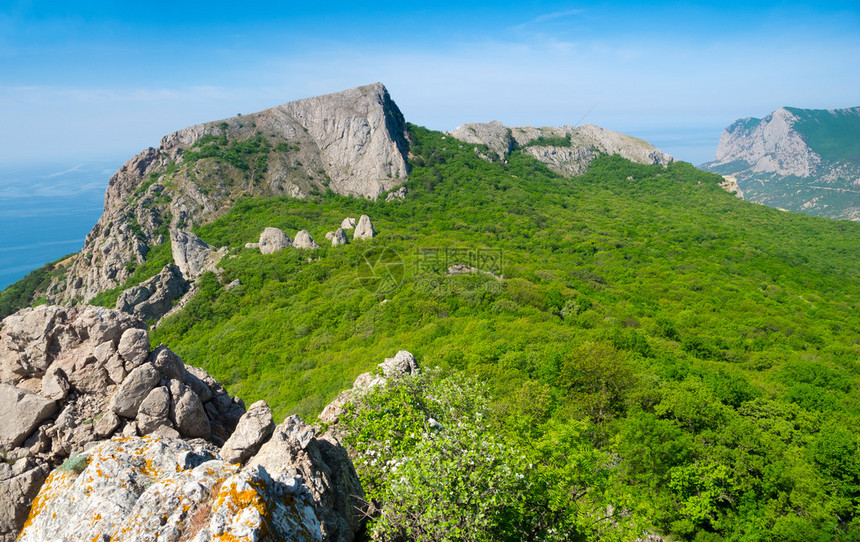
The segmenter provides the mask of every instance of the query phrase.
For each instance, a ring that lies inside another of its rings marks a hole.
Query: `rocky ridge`
[[[449,132],[451,136],[466,143],[486,145],[496,156],[484,156],[488,159],[502,159],[515,149],[520,149],[544,163],[555,172],[567,176],[575,176],[585,172],[593,160],[601,154],[617,154],[636,163],[667,165],[675,160],[671,156],[661,152],[654,146],[642,140],[592,125],[535,128],[531,127],[508,127],[497,121],[486,123],[465,124]]]
[[[121,532],[123,540],[283,540],[351,540],[361,527],[363,491],[346,452],[333,434],[316,435],[318,430],[294,416],[276,426],[265,402],[256,403],[246,412],[241,400],[229,397],[222,386],[202,370],[185,364],[165,346],[151,350],[143,322],[125,313],[92,306],[80,309],[43,306],[23,310],[3,320],[0,336],[0,443],[5,462],[0,462],[0,542],[12,542],[23,526],[19,540],[107,540]]]
[[[82,250],[71,263],[64,278],[53,282],[46,295],[50,303],[85,303],[98,294],[121,285],[131,276],[135,267],[145,261],[150,249],[171,239],[174,259],[186,280],[193,280],[181,262],[181,247],[189,243],[176,243],[177,234],[214,219],[227,211],[238,198],[246,196],[283,196],[304,197],[316,190],[332,189],[336,193],[374,199],[404,182],[408,177],[406,126],[404,118],[383,85],[378,83],[331,94],[297,101],[256,113],[189,127],[164,137],[158,148],[149,148],[127,162],[110,178],[103,214],[86,239]]]

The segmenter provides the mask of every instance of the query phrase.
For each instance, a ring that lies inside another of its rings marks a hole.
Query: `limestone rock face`
[[[566,176],[575,176],[584,173],[599,154],[619,155],[636,163],[667,165],[675,160],[643,140],[615,132],[593,125],[536,128],[532,127],[507,127],[496,121],[488,123],[477,123],[463,125],[450,132],[451,136],[467,143],[487,145],[496,155],[496,159],[502,159],[515,148],[520,148],[546,164],[552,170]]]
[[[19,540],[25,542],[115,540],[134,541],[155,540],[184,540],[206,542],[219,540],[262,541],[296,540],[317,542],[323,539],[311,495],[301,479],[286,473],[273,473],[261,468],[243,468],[227,463],[206,447],[168,438],[156,437],[107,441],[90,450],[80,462],[80,467],[53,471],[36,499],[37,505],[31,510],[27,527],[22,530]]]
[[[181,298],[189,290],[189,284],[182,274],[179,267],[173,264],[168,264],[159,274],[137,286],[125,290],[119,297],[116,304],[116,309],[129,313],[140,318],[145,321],[157,320],[172,309],[174,300]]]
[[[371,239],[377,234],[371,222],[370,218],[366,215],[361,215],[353,235],[353,239]]]
[[[725,181],[720,185],[744,199],[780,209],[840,219],[860,221],[860,160],[853,145],[860,126],[860,107],[831,110],[815,110],[783,107],[762,118],[745,118],[735,121],[722,132],[714,161],[703,164],[698,167],[723,175]]]
[[[334,233],[331,239],[332,242],[332,246],[339,246],[344,245],[349,243],[348,238],[343,228],[338,228]]]
[[[792,175],[800,177],[808,177],[814,174],[821,161],[821,157],[811,150],[800,134],[792,128],[797,120],[787,108],[780,108],[757,123],[751,122],[759,119],[744,119],[735,123],[723,131],[716,153],[716,160],[708,166],[713,169],[727,163],[742,161],[747,164],[750,171],[775,173],[781,175]]]
[[[215,265],[211,262],[213,250],[210,246],[194,234],[190,232],[174,230],[170,232],[171,247],[174,260],[179,269],[184,277],[192,280]]]
[[[292,241],[281,229],[270,227],[266,227],[260,236],[258,246],[262,254],[271,254],[275,252],[292,246]]]
[[[341,224],[341,228],[345,230],[347,230],[355,228],[356,224],[356,222],[355,218],[349,217],[345,218],[344,218]]]
[[[302,230],[297,233],[293,245],[294,248],[308,249],[312,249],[319,248],[319,245],[317,245],[307,230]]]
[[[356,195],[374,199],[384,192],[404,182],[408,176],[406,128],[405,119],[382,84],[376,83],[333,94],[291,102],[275,109],[288,114],[304,127],[321,149],[321,157],[327,172],[331,179],[330,187],[339,194]]]
[[[240,419],[234,432],[221,449],[221,455],[224,460],[233,463],[242,463],[248,459],[257,452],[262,444],[269,439],[275,428],[275,424],[273,420],[271,411],[265,401],[259,401],[250,406],[248,410]]]

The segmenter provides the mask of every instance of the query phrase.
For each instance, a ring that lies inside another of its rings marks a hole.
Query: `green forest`
[[[354,378],[401,349],[413,352],[428,375],[367,397],[369,408],[354,414],[348,440],[359,457],[394,439],[398,443],[384,453],[414,467],[408,476],[389,477],[387,469],[356,460],[369,496],[381,511],[369,530],[383,538],[397,532],[416,539],[630,539],[650,531],[681,540],[851,540],[860,537],[855,516],[860,497],[858,370],[860,347],[858,224],[788,213],[738,200],[718,187],[720,177],[678,162],[667,167],[638,165],[617,157],[602,156],[582,177],[564,178],[517,150],[504,162],[483,160],[472,146],[414,125],[409,194],[404,202],[384,203],[324,194],[311,199],[247,199],[196,233],[212,246],[231,246],[220,284],[212,273],[199,279],[200,293],[185,309],[150,334],[154,343],[166,343],[190,363],[202,366],[248,402],[266,398],[279,419],[292,412],[311,419]],[[243,247],[269,225],[293,233],[307,228],[318,241],[346,216],[370,215],[379,234],[372,240],[308,251],[286,250],[268,256]],[[442,408],[425,389],[480,389],[481,402]],[[443,438],[421,430],[428,414],[463,431]],[[446,461],[471,456],[480,464],[474,472],[460,465],[441,474]],[[474,479],[498,481],[490,499],[480,499]],[[469,265],[488,272],[446,276],[453,264]],[[242,285],[227,291],[222,285],[237,279]]]
[[[375,391],[350,408],[340,424],[373,511],[367,537],[389,540],[632,540],[652,532],[670,540],[805,541],[860,540],[860,310],[860,224],[790,213],[739,200],[719,187],[722,178],[679,161],[666,167],[635,164],[616,156],[600,156],[583,176],[564,178],[520,150],[494,162],[481,158],[488,150],[412,125],[407,199],[388,203],[320,193],[307,199],[249,198],[239,201],[226,215],[193,231],[212,246],[230,246],[220,281],[211,271],[197,280],[198,294],[181,311],[150,332],[152,345],[165,343],[187,362],[204,368],[247,404],[265,398],[279,421],[293,412],[310,421],[359,375],[402,349],[414,353],[423,372]],[[292,235],[306,228],[322,247],[314,250],[288,249],[268,255],[244,247],[270,225]],[[345,218],[363,214],[371,217],[378,236],[333,248],[323,237]],[[445,272],[458,263],[481,271],[451,276]],[[194,160],[228,160],[217,153],[199,151]],[[153,249],[159,267],[166,255]],[[116,296],[97,300],[110,307]]]

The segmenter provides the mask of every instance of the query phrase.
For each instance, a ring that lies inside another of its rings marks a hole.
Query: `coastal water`
[[[0,290],[46,263],[81,250],[86,235],[97,221],[103,210],[104,193],[110,177],[122,164],[122,160],[105,159],[80,163],[38,164],[7,166],[0,165]]]

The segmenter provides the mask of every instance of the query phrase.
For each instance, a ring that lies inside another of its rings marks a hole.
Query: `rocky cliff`
[[[574,176],[585,172],[593,160],[601,154],[617,154],[636,163],[667,165],[674,160],[671,156],[661,152],[654,146],[642,140],[592,125],[535,128],[531,127],[508,127],[497,121],[486,123],[465,124],[448,133],[452,136],[467,143],[485,145],[495,153],[497,158],[502,158],[515,149],[520,149],[547,164],[550,169],[565,176]]]
[[[143,322],[125,313],[91,306],[82,309],[43,306],[21,311],[3,320],[0,332],[0,522],[0,542],[23,541],[90,540],[305,540],[351,540],[361,527],[362,488],[345,450],[333,435],[317,435],[315,429],[293,415],[277,427],[265,402],[256,403],[246,412],[242,401],[228,396],[223,387],[203,370],[187,365],[165,346],[151,350]]]
[[[733,177],[746,199],[780,208],[835,218],[860,220],[860,108],[833,110],[812,110],[783,107],[761,119],[747,118],[738,120],[723,131],[714,161],[701,165],[703,169]]]
[[[111,178],[106,193],[103,215],[86,238],[84,247],[69,266],[64,279],[55,281],[47,293],[48,301],[60,303],[86,303],[99,293],[122,285],[148,257],[150,251],[189,229],[225,213],[239,197],[249,196],[283,196],[304,197],[315,191],[332,190],[339,194],[374,198],[404,182],[408,177],[406,126],[403,116],[383,85],[378,83],[323,96],[300,100],[257,113],[189,127],[164,137],[158,148],[149,148],[127,162]]]

